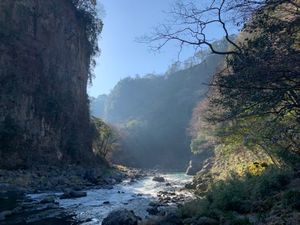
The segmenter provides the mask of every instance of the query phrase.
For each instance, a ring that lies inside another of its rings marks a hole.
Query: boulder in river
[[[126,209],[123,209],[119,210],[113,211],[103,220],[102,225],[136,225],[138,224],[138,220],[140,220],[140,218],[135,215],[133,211],[130,211]]]
[[[185,184],[185,188],[188,189],[195,189],[196,188],[196,184],[194,182],[190,182],[190,183]]]
[[[149,208],[146,210],[149,214],[150,215],[157,215],[159,212],[158,207],[153,207]]]
[[[83,191],[67,190],[69,191],[66,191],[63,193],[64,194],[60,196],[60,199],[78,198],[87,196],[87,193]]]
[[[165,178],[161,176],[154,176],[152,180],[158,182],[165,182]]]
[[[0,221],[3,220],[5,220],[5,218],[11,215],[12,215],[13,212],[8,210],[7,210],[0,212]]]
[[[48,196],[47,196],[40,201],[40,203],[44,204],[51,203],[55,203],[56,196],[50,196],[52,195]]]

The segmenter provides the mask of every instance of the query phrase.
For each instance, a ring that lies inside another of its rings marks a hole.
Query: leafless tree
[[[178,0],[175,3],[169,13],[169,19],[163,24],[155,28],[152,34],[149,35],[142,38],[142,42],[149,44],[152,49],[157,51],[163,48],[169,42],[174,41],[178,43],[180,47],[180,51],[185,46],[194,46],[196,49],[202,46],[206,46],[210,49],[212,53],[225,55],[232,54],[241,54],[241,46],[231,38],[230,30],[238,30],[243,29],[244,24],[252,18],[253,14],[264,8],[268,3],[275,6],[284,2],[297,4],[297,0],[212,0],[206,1]],[[218,30],[228,43],[228,50],[220,50],[213,45],[213,40],[210,36],[211,29]]]

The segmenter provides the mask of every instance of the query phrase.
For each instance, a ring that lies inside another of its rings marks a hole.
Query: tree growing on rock
[[[94,133],[93,150],[95,154],[100,156],[101,158],[106,159],[110,153],[111,154],[114,150],[115,152],[119,147],[118,139],[118,134],[116,130],[110,126],[108,125],[100,119],[93,117],[92,119],[94,127]]]

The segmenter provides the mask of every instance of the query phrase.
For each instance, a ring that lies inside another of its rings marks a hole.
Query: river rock
[[[8,210],[0,212],[0,221],[3,220],[5,220],[5,218],[11,215],[12,215],[12,211]]]
[[[51,203],[55,203],[55,198],[57,197],[53,196],[47,196],[41,200],[40,203],[44,204]]]
[[[158,202],[150,202],[149,205],[151,207],[159,207],[164,205]]]
[[[104,182],[109,185],[113,185],[117,183],[117,182],[114,178],[108,177],[110,178],[106,178],[105,177]]]
[[[149,214],[150,215],[157,215],[159,212],[158,207],[153,207],[149,208],[146,210]]]
[[[203,182],[201,183],[200,183],[196,185],[196,189],[199,191],[205,192],[207,190],[208,186],[208,182]]]
[[[126,209],[121,209],[123,210],[117,210],[112,212],[103,220],[102,225],[138,225],[138,220],[140,220],[140,218],[135,215],[133,211],[130,211]]]
[[[102,189],[105,189],[110,190],[114,188],[114,186],[112,185],[104,185],[103,184]]]
[[[125,175],[119,172],[115,172],[111,175],[114,180],[118,183],[122,181],[125,177],[123,176]]]
[[[186,184],[185,183],[185,188],[188,189],[195,189],[196,185],[195,183],[191,182]]]
[[[87,193],[83,191],[78,191],[72,190],[70,191],[66,191],[63,193],[64,194],[60,196],[60,199],[65,199],[74,198],[78,198],[87,196]]]
[[[48,204],[38,205],[37,203],[36,209],[39,211],[43,211],[51,209],[59,209],[59,208],[58,204],[52,203],[46,203]]]
[[[98,172],[94,169],[91,169],[87,170],[81,173],[85,174],[83,175],[83,179],[84,179],[91,183],[91,184],[98,185],[100,182],[101,184],[101,174],[97,173]]]
[[[199,217],[201,218],[197,219],[197,225],[217,225],[220,223],[216,220],[208,217]]]
[[[46,210],[38,211],[37,213],[33,213],[25,218],[25,224],[43,224],[43,221],[51,220],[51,219],[53,220],[57,218],[61,218],[65,217],[63,210],[59,209],[50,209]]]
[[[165,182],[165,178],[160,176],[155,176],[155,178],[154,176],[152,180],[158,182]]]

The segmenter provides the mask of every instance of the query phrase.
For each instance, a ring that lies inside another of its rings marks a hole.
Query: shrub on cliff
[[[97,11],[96,5],[101,3],[97,3],[97,0],[70,0],[77,10],[77,15],[80,19],[84,25],[87,39],[89,42],[90,61],[90,65],[89,76],[90,82],[92,82],[93,76],[93,68],[96,64],[94,57],[95,56],[100,53],[100,50],[98,44],[98,38],[101,32],[103,27],[103,23],[101,19],[100,18],[99,11]],[[104,13],[104,10],[102,6],[102,13]]]

